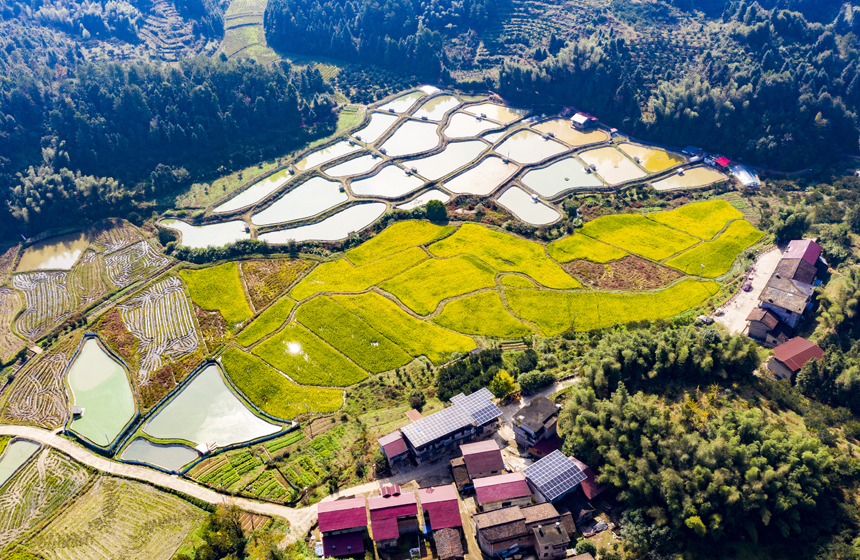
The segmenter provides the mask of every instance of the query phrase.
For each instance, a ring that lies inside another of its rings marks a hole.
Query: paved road
[[[730,333],[743,333],[747,327],[746,317],[759,303],[758,298],[781,259],[783,250],[775,247],[759,256],[755,264],[756,269],[752,281],[752,290],[748,293],[740,289],[731,300],[722,306],[723,315],[712,317],[718,322],[726,327]]]
[[[289,522],[292,528],[291,535],[304,535],[316,520],[316,506],[299,509],[290,508],[285,506],[226,496],[178,477],[144,467],[115,462],[102,457],[71,441],[44,429],[22,426],[0,425],[0,435],[6,435],[24,437],[63,452],[79,462],[106,474],[116,475],[148,482],[161,487],[181,492],[212,504],[234,504],[245,510],[253,513],[283,518]]]

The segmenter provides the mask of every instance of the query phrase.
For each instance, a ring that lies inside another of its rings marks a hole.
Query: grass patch
[[[495,286],[495,272],[484,264],[469,256],[459,256],[449,259],[431,259],[380,285],[380,287],[393,294],[408,307],[420,315],[426,315],[435,310],[439,303],[444,299]]]
[[[651,293],[628,294],[597,292],[569,293],[512,289],[505,291],[510,307],[517,315],[538,325],[546,336],[554,336],[572,327],[578,331],[583,331],[636,321],[651,320],[671,317],[701,304],[720,289],[716,282],[701,282],[690,279],[663,290]]]
[[[521,276],[513,275],[506,275],[501,278],[501,283],[503,286],[514,287],[519,287],[534,288],[535,284],[530,280]]]
[[[231,328],[253,316],[240,281],[237,264],[233,261],[224,264],[198,270],[182,270],[178,273],[187,284],[192,300],[204,310],[220,312],[222,316]]]
[[[438,226],[426,221],[409,220],[396,222],[374,237],[361,245],[348,251],[345,256],[355,265],[360,266],[387,256],[403,251],[408,248],[420,246],[438,239],[451,232],[455,228],[451,226]]]
[[[247,347],[255,343],[266,336],[276,331],[288,318],[290,312],[296,303],[288,298],[283,298],[267,309],[261,314],[237,336],[237,341],[244,346]]]
[[[703,277],[715,278],[729,271],[737,256],[746,248],[752,245],[762,238],[764,233],[756,229],[746,220],[739,220],[731,223],[727,229],[716,240],[703,243],[684,253],[670,260],[666,264],[691,275],[698,275],[701,269]],[[703,270],[701,264],[705,265]]]
[[[319,413],[329,413],[337,411],[343,404],[342,391],[335,389],[308,387],[297,385],[278,372],[261,359],[230,346],[221,357],[221,362],[227,374],[238,389],[249,401],[268,414],[280,419],[290,419],[307,411]]]
[[[257,346],[252,352],[297,382],[305,385],[326,386],[349,386],[367,377],[367,373],[339,353],[300,324],[292,322],[279,333]]]
[[[547,248],[550,256],[554,259],[563,263],[581,259],[597,263],[605,263],[628,256],[626,252],[586,236],[575,233],[549,244]]]
[[[685,205],[671,211],[649,214],[647,217],[660,223],[691,234],[706,240],[710,239],[724,228],[727,223],[731,220],[743,218],[743,214],[726,201],[721,199],[714,199]]]
[[[358,295],[336,295],[332,298],[342,306],[360,318],[400,347],[414,357],[424,355],[435,364],[441,364],[451,359],[453,353],[467,353],[476,347],[475,342],[470,338],[457,333],[453,333],[431,323],[420,320],[408,314],[388,298],[374,292]]]
[[[346,258],[320,265],[301,281],[291,292],[293,298],[300,301],[322,292],[358,292],[363,291],[383,281],[394,277],[423,261],[427,259],[427,255],[422,249],[414,247],[362,266],[353,266]]]
[[[406,364],[413,359],[395,344],[357,317],[349,312],[329,297],[318,297],[300,306],[296,313],[297,320],[363,368],[373,373],[387,371]]]
[[[568,274],[557,264],[546,256],[543,246],[535,242],[524,240],[509,234],[497,232],[476,224],[465,224],[451,236],[430,246],[430,251],[436,256],[445,258],[463,254],[473,255],[500,271],[511,272],[519,272],[527,275],[546,287],[560,289],[570,289],[582,287],[579,283]]]
[[[272,160],[253,165],[228,175],[223,176],[210,183],[194,183],[183,192],[179,194],[170,194],[159,201],[176,208],[203,208],[237,189],[253,178],[262,176],[274,169],[279,165],[277,160]]]
[[[519,337],[532,334],[533,330],[515,318],[504,308],[498,293],[493,291],[489,291],[456,300],[446,304],[441,314],[433,319],[436,323],[456,331],[470,334],[503,338]]]
[[[241,262],[239,267],[252,304],[256,310],[262,309],[270,303],[281,296],[294,281],[301,276],[313,265],[313,261],[307,261],[295,259],[261,259]]]
[[[638,214],[621,214],[601,217],[587,223],[582,229],[582,233],[588,236],[625,250],[653,260],[662,260],[688,248],[700,241],[696,238],[669,228]]]

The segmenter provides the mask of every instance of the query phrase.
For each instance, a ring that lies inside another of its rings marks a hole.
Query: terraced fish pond
[[[458,112],[451,116],[443,132],[446,137],[450,139],[457,139],[471,137],[475,137],[488,130],[499,127],[499,125],[491,121],[481,119],[471,114],[463,112]]]
[[[126,447],[121,456],[122,460],[139,462],[160,467],[166,470],[175,471],[195,460],[200,456],[196,450],[186,445],[178,444],[160,444],[154,443],[143,437],[137,437]]]
[[[259,235],[259,239],[275,244],[282,244],[294,240],[298,242],[311,240],[328,241],[334,241],[347,238],[350,233],[357,232],[367,227],[381,217],[387,208],[386,203],[376,203],[358,204],[349,207],[327,218],[319,223],[279,230]]]
[[[413,169],[420,175],[429,180],[437,180],[464,166],[475,159],[488,148],[486,143],[476,140],[456,142],[449,143],[443,151],[425,158],[405,161],[403,165],[409,169]]]
[[[653,182],[652,186],[659,191],[687,188],[692,188],[706,186],[719,181],[726,180],[725,176],[715,170],[705,166],[698,166],[689,169],[683,170],[683,175],[679,175],[677,172],[657,181]]]
[[[326,169],[323,171],[329,176],[338,178],[366,173],[382,162],[380,158],[368,154],[348,160],[344,162]]]
[[[320,177],[314,177],[282,196],[267,208],[256,214],[252,215],[252,224],[261,226],[293,221],[310,217],[329,209],[348,200],[348,195],[341,191],[341,183],[327,180]]]
[[[461,173],[444,183],[445,188],[454,193],[463,194],[488,195],[494,191],[503,184],[518,171],[519,166],[513,163],[505,163],[500,157],[491,156],[484,159],[477,165]]]
[[[28,440],[16,439],[8,443],[0,459],[0,487],[2,487],[27,460],[40,448],[39,444]]]
[[[23,272],[37,270],[60,269],[67,270],[72,268],[84,250],[88,246],[89,241],[85,233],[79,232],[49,238],[38,242],[32,245],[25,250],[15,272]]]
[[[672,153],[661,149],[648,147],[630,143],[620,143],[619,149],[631,157],[641,166],[651,173],[657,173],[686,162],[686,158],[681,155]]]
[[[222,204],[214,208],[214,213],[224,213],[229,212],[252,205],[262,200],[280,188],[288,182],[292,176],[288,169],[284,169],[257,182],[242,192],[228,200]]]
[[[116,359],[103,349],[97,338],[91,337],[85,339],[68,372],[67,380],[71,391],[70,398],[71,404],[85,409],[83,414],[71,421],[70,429],[98,446],[107,447],[118,437],[135,414],[135,404],[133,392],[124,366]]]
[[[461,104],[455,97],[448,95],[442,95],[430,99],[423,103],[417,111],[412,115],[416,118],[434,121],[441,121],[446,113]]]
[[[244,221],[237,220],[221,223],[198,226],[191,225],[181,220],[168,219],[160,221],[161,225],[181,232],[180,244],[193,248],[218,247],[244,239],[250,239],[250,233],[245,231],[246,225]]]
[[[548,224],[557,220],[560,216],[558,211],[535,198],[530,194],[516,186],[511,186],[497,199],[500,204],[509,210],[521,220],[527,223],[538,226]]]
[[[419,91],[415,91],[398,97],[391,101],[379,107],[379,111],[398,113],[403,113],[409,110],[415,103],[419,99],[425,95]]]
[[[551,199],[567,191],[586,188],[602,187],[603,183],[594,173],[588,172],[586,166],[578,159],[574,157],[568,157],[553,163],[546,167],[530,170],[522,176],[522,183],[545,198]]]
[[[617,184],[632,180],[639,179],[647,175],[629,159],[613,147],[603,147],[579,153],[579,157],[588,165],[593,165],[597,174],[611,185]]]
[[[407,202],[395,207],[402,210],[411,210],[425,205],[432,200],[437,200],[443,203],[447,203],[450,198],[448,194],[436,189],[432,189]]]
[[[342,141],[330,146],[314,152],[305,157],[294,165],[298,170],[306,170],[323,164],[361,149],[359,145],[351,145],[346,141]]]
[[[253,440],[278,432],[281,427],[258,416],[229,388],[218,365],[210,364],[203,369],[144,425],[143,431],[151,437],[166,440],[185,440],[196,445],[213,443],[222,447]]]
[[[415,121],[408,121],[403,124],[382,144],[381,148],[389,157],[396,157],[420,153],[434,149],[441,143],[437,133],[438,124]]]
[[[371,114],[370,121],[367,126],[355,132],[353,136],[363,142],[370,144],[377,140],[397,121],[398,117],[394,115],[383,113],[375,112]]]
[[[507,107],[493,103],[484,103],[472,106],[463,109],[474,115],[484,118],[488,118],[501,123],[506,124],[510,123],[529,114],[530,110]]]
[[[544,134],[551,134],[556,138],[573,146],[577,147],[608,140],[609,136],[603,130],[593,130],[585,132],[572,128],[569,121],[564,119],[554,119],[534,125],[533,129]]]
[[[544,139],[541,135],[529,130],[522,130],[510,136],[499,145],[494,148],[497,153],[521,164],[532,164],[567,151],[567,147],[551,139]]]
[[[353,193],[358,196],[378,196],[386,198],[397,198],[424,186],[424,181],[415,175],[407,174],[405,170],[393,164],[389,164],[381,169],[378,173],[370,177],[351,182],[350,187]]]

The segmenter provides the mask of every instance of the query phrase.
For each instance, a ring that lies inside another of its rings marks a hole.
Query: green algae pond
[[[19,439],[15,439],[8,444],[0,457],[0,487],[2,487],[27,460],[40,448],[40,444],[27,440]]]

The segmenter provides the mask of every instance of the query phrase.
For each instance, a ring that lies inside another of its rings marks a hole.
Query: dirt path
[[[71,441],[44,429],[23,426],[1,425],[0,435],[6,435],[23,437],[61,451],[81,463],[106,474],[115,475],[148,482],[157,486],[177,491],[199,499],[211,504],[234,504],[247,511],[253,513],[283,518],[289,522],[292,528],[291,535],[304,535],[316,520],[316,506],[299,509],[290,508],[285,506],[226,496],[175,476],[165,474],[148,468],[115,462],[99,456]]]
[[[755,270],[752,280],[752,289],[748,292],[740,290],[720,308],[724,312],[721,316],[713,315],[714,319],[728,329],[730,333],[743,333],[747,327],[746,317],[759,304],[759,297],[781,259],[784,250],[774,247],[759,256],[755,263]]]

